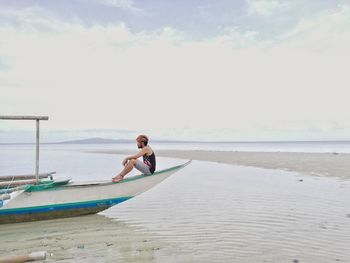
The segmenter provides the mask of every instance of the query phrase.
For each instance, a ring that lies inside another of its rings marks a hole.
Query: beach
[[[173,150],[155,149],[158,169],[165,169],[192,159],[192,163],[157,186],[138,196],[95,215],[71,218],[5,225],[0,225],[0,255],[19,255],[37,251],[46,251],[52,254],[45,262],[247,262],[349,262],[350,258],[348,243],[350,236],[350,216],[349,203],[350,197],[349,154],[337,153],[255,152],[245,152],[206,150]],[[122,149],[118,150],[96,145],[87,148],[72,146],[48,146],[43,152],[43,169],[59,168],[58,175],[72,176],[74,181],[85,180],[108,180],[122,168],[121,162],[125,156],[133,154],[138,150]],[[31,158],[31,148],[15,150],[11,148],[5,154],[11,157],[4,167],[12,167],[12,159],[19,153],[24,160]]]
[[[45,251],[49,254],[44,262],[142,262],[148,262],[161,261],[160,248],[166,249],[166,245],[158,239],[155,238],[138,228],[121,221],[116,221],[101,215],[89,215],[89,216],[24,223],[2,225],[0,229],[1,239],[0,257],[6,255],[25,255],[35,251]]]
[[[326,176],[335,177],[343,179],[350,179],[350,154],[342,153],[309,153],[287,152],[246,152],[224,151],[190,150],[159,150],[156,152],[157,156],[174,158],[189,159],[238,165],[258,167],[269,169],[276,169],[289,171],[293,171],[304,174],[320,176]],[[133,154],[133,151],[119,150],[97,150],[93,152],[102,153],[117,154],[122,155]]]

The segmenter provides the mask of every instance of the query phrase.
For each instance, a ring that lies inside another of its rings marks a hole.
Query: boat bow
[[[15,192],[11,193],[12,197],[8,200],[4,201],[2,207],[0,207],[0,223],[9,223],[68,217],[97,213],[119,203],[123,202],[140,194],[148,190],[191,163],[191,160],[183,164],[159,171],[151,175],[141,175],[133,176],[117,183],[109,181],[89,182],[80,182],[63,184],[41,185],[31,185],[20,192]]]

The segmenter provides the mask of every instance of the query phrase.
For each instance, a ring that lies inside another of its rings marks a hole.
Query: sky
[[[133,139],[137,134],[144,133],[155,139],[230,141],[297,140],[350,140],[350,104],[347,90],[350,86],[349,70],[350,52],[350,0],[241,0],[221,1],[195,0],[163,1],[145,0],[141,1],[125,0],[35,0],[0,0],[0,115],[32,115],[49,116],[50,120],[41,122],[41,128],[47,141],[96,137]],[[0,121],[0,142],[31,141],[35,126],[34,122]]]

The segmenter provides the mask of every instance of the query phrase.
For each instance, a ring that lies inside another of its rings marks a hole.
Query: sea
[[[13,248],[9,245],[5,246],[8,251],[0,250],[0,255],[8,252],[15,253],[20,251],[21,244],[26,244],[25,250],[32,241],[36,247],[32,249],[56,252],[47,261],[52,262],[250,262],[350,262],[350,180],[336,178],[309,176],[293,172],[232,165],[194,160],[190,165],[148,191],[128,201],[113,207],[97,215],[84,217],[80,219],[62,219],[39,222],[4,225],[0,225],[0,245],[13,240]],[[108,180],[120,171],[123,155],[93,153],[94,150],[137,150],[134,144],[43,144],[40,148],[40,172],[56,172],[55,177],[69,177],[76,181],[99,180]],[[155,149],[242,151],[275,152],[314,152],[350,153],[350,142],[243,142],[241,143],[158,143],[151,145]],[[0,149],[0,175],[34,174],[35,166],[35,144],[1,144]],[[157,162],[159,170],[183,163],[186,160],[158,157]],[[102,247],[96,236],[105,228],[109,229],[107,233],[110,242]],[[62,254],[55,245],[65,239],[70,240],[71,249],[62,246]],[[79,230],[84,222],[87,227],[83,228],[92,235],[85,239],[79,238],[81,234]],[[146,240],[157,240],[157,246],[145,249]],[[51,242],[46,236],[50,234],[57,243]]]

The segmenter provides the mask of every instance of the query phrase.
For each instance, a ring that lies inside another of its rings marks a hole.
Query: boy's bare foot
[[[122,181],[124,177],[121,175],[117,175],[117,176],[112,178],[112,182],[114,182],[114,183]]]

